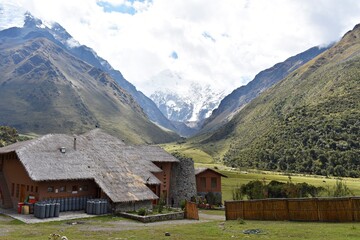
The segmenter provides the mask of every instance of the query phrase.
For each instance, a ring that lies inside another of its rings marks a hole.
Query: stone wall
[[[140,221],[144,223],[154,222],[159,221],[178,220],[184,219],[184,212],[173,212],[175,213],[161,214],[154,215],[142,216],[134,214],[126,213],[120,213],[118,214],[119,216],[135,220]]]
[[[171,170],[170,193],[170,200],[169,204],[175,207],[179,207],[182,200],[189,200],[190,202],[191,197],[196,196],[196,183],[195,176],[194,163],[192,159],[181,158],[179,163],[174,163]]]
[[[152,209],[152,202],[149,200],[144,200],[146,201],[127,202],[118,203],[114,203],[112,204],[112,208],[114,213],[124,212],[131,211],[137,211],[141,208]]]

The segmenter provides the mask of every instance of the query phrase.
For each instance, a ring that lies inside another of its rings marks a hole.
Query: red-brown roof
[[[195,176],[201,173],[208,171],[210,171],[223,177],[226,177],[227,179],[227,176],[212,169],[208,168],[195,168]]]

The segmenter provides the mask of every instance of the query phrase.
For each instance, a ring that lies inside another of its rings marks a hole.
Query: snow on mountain
[[[206,118],[210,116],[213,109],[217,107],[224,96],[224,91],[215,90],[215,88],[208,84],[203,85],[183,78],[180,73],[175,73],[167,70],[152,79],[151,84],[156,90],[149,96],[153,100],[160,110],[169,120],[177,122],[182,122],[188,125],[193,125],[193,123],[201,123]]]

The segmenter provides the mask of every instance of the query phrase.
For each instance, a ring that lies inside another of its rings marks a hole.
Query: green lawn
[[[103,240],[138,239],[233,239],[242,239],[299,240],[303,239],[330,240],[356,240],[360,239],[360,223],[314,223],[274,221],[246,221],[242,224],[238,221],[225,221],[215,220],[206,222],[194,220],[192,223],[184,224],[180,224],[181,222],[174,224],[167,224],[161,223],[140,225],[137,229],[127,230],[128,226],[125,223],[124,219],[110,216],[78,220],[81,224],[70,225],[67,221],[38,224],[25,224],[0,216],[0,239],[13,240],[17,239],[46,240],[51,233],[54,233],[67,236],[69,240],[96,239]],[[244,234],[243,230],[257,229],[261,232],[258,234]],[[165,236],[165,232],[169,232],[171,236]],[[131,221],[129,226],[135,223]]]

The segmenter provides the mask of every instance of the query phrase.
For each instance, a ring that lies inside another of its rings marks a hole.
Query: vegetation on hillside
[[[324,94],[328,94],[326,100],[313,104],[304,105],[290,109],[284,109],[285,101],[277,102],[271,111],[272,124],[267,132],[255,139],[252,144],[245,148],[240,148],[237,141],[233,141],[233,148],[228,151],[224,158],[226,164],[244,167],[272,170],[307,173],[322,175],[347,176],[356,177],[360,177],[360,130],[360,88],[359,84],[360,78],[360,74],[357,70],[360,66],[360,58],[356,63],[351,66],[345,66],[348,70],[347,74],[338,75],[337,79],[347,83],[343,86],[336,86],[337,89]],[[336,91],[336,95],[331,93]]]
[[[8,126],[0,126],[0,147],[4,147],[5,146],[19,141],[23,141],[28,139],[27,137],[21,136],[18,133],[16,129]]]
[[[213,152],[226,152],[221,156],[226,165],[233,167],[248,168],[324,175],[360,177],[360,70],[360,25],[352,31],[346,34],[338,44],[296,71],[272,88],[266,91],[247,105],[227,124],[210,135],[198,137],[202,145],[196,145],[204,150],[214,148]]]

